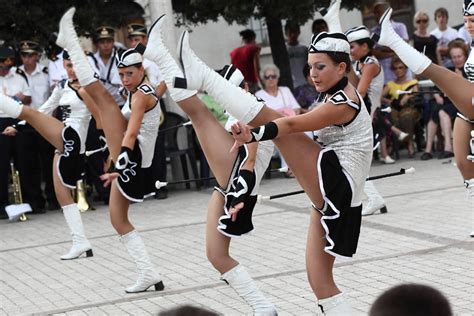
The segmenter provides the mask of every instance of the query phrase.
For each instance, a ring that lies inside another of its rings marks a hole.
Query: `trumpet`
[[[12,181],[14,197],[14,204],[19,205],[23,204],[23,200],[21,190],[21,184],[19,175],[19,171],[15,168],[13,163],[10,163],[11,167]],[[22,213],[19,217],[20,222],[21,221],[25,221],[29,219],[28,218],[25,214],[26,213]]]

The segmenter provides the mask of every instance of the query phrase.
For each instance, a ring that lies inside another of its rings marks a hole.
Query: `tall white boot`
[[[342,293],[333,296],[325,299],[318,300],[318,308],[317,315],[334,316],[348,316],[352,315],[352,309],[350,305],[347,301]]]
[[[80,43],[73,25],[72,19],[76,9],[72,6],[61,18],[59,26],[59,32],[56,44],[67,50],[73,64],[76,75],[82,87],[84,87],[98,80],[98,79],[90,65],[85,54],[80,45]]]
[[[275,307],[263,294],[257,287],[255,283],[245,268],[240,264],[223,274],[221,278],[233,288],[237,294],[247,302],[253,309],[254,315],[263,316],[273,316],[278,314]]]
[[[17,117],[21,114],[23,107],[24,106],[10,97],[3,94],[0,94],[0,112],[2,112],[12,118],[19,118]]]
[[[387,46],[391,48],[398,56],[411,70],[417,74],[421,74],[431,63],[431,60],[426,56],[422,54],[403,40],[394,30],[392,26],[391,19],[392,10],[390,7],[384,14],[380,20],[381,28],[381,33],[378,42],[381,45]]]
[[[372,181],[366,181],[364,185],[364,191],[368,197],[368,201],[367,205],[364,206],[362,211],[362,215],[365,216],[374,214],[376,211],[380,210],[381,213],[386,213],[387,209],[383,198],[377,190],[374,185]]]
[[[467,202],[471,204],[471,210],[474,209],[474,178],[467,180],[464,181],[467,190],[469,202]],[[474,214],[471,214],[471,225],[474,227]],[[474,228],[473,229],[470,234],[470,237],[474,237]]]
[[[70,229],[72,238],[73,245],[68,253],[60,257],[61,260],[68,260],[75,259],[85,253],[87,257],[92,257],[93,255],[90,242],[88,240],[85,235],[82,221],[80,211],[76,203],[63,206],[63,214]]]
[[[323,18],[326,22],[328,26],[329,32],[334,33],[342,33],[342,28],[340,23],[339,12],[340,12],[341,0],[335,0],[330,6],[328,10],[323,14]]]
[[[179,87],[189,89],[201,90],[205,91],[214,98],[216,102],[223,106],[232,116],[246,124],[255,118],[265,104],[258,100],[255,96],[236,86],[229,82],[199,59],[192,50],[189,45],[189,35],[186,30],[181,36],[179,42],[178,53],[183,70],[185,78],[176,78],[175,87]]]
[[[165,45],[163,40],[162,31],[162,26],[165,20],[165,15],[160,16],[150,28],[148,34],[148,38],[147,47],[143,55],[144,57],[149,59],[156,63],[165,79],[166,84],[172,98],[176,102],[178,102],[188,98],[196,94],[197,90],[187,90],[174,88],[174,77],[183,78],[183,73]]]
[[[147,253],[144,243],[139,234],[136,230],[134,230],[120,237],[121,242],[126,246],[128,252],[135,262],[138,270],[138,278],[135,284],[125,289],[125,292],[130,293],[144,292],[153,285],[156,291],[160,291],[164,289],[164,287],[161,276],[156,272]]]

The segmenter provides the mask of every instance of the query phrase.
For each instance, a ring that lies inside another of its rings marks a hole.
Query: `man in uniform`
[[[164,144],[165,139],[164,134],[159,132],[156,141],[154,155],[151,168],[152,168],[152,178],[160,181],[165,182],[167,174],[166,159]],[[143,64],[147,78],[155,89],[157,96],[160,97],[160,105],[163,116],[166,112],[165,103],[162,101],[167,88],[158,66],[153,62],[144,58],[143,60]],[[144,24],[129,24],[127,28],[128,32],[128,48],[136,47],[136,45],[141,44],[145,46],[147,45],[147,30]],[[156,190],[155,198],[160,199],[167,199],[167,191],[166,187]]]
[[[29,169],[28,173],[32,176],[27,183],[21,183],[24,188],[29,187],[28,191],[34,196],[34,204],[44,208],[45,202],[41,192],[41,177],[45,183],[45,193],[48,203],[48,209],[53,210],[59,209],[59,205],[56,199],[54,189],[52,175],[52,165],[54,153],[54,147],[32,128],[28,128],[16,135],[16,145],[20,148],[27,154],[23,157],[19,158],[19,162],[23,165],[22,169]],[[41,48],[38,42],[30,40],[25,40],[20,42],[20,56],[23,64],[19,67],[25,74],[28,80],[32,98],[31,107],[37,109],[48,99],[50,92],[48,68],[43,66],[38,63],[41,52]]]
[[[14,67],[14,58],[15,54],[13,50],[9,47],[1,45],[0,48],[0,93],[11,97],[25,105],[31,104],[31,94],[26,77],[22,70]],[[8,193],[8,176],[10,168],[10,161],[14,153],[14,147],[13,138],[0,134],[0,214],[1,218],[7,218],[5,207],[9,204]],[[15,121],[0,111],[0,133],[8,126],[13,125]],[[18,168],[21,176],[23,172]]]

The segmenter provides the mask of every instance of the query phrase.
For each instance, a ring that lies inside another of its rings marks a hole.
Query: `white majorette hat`
[[[358,26],[348,29],[345,33],[349,42],[353,42],[358,40],[367,39],[371,39],[370,31],[369,31],[367,27],[363,26]]]
[[[463,7],[463,15],[465,16],[469,16],[474,15],[474,0],[464,0]]]
[[[137,65],[142,63],[143,62],[143,58],[141,54],[134,48],[130,48],[122,53],[123,54],[118,54],[116,55],[117,65],[118,68],[122,68]]]
[[[343,53],[350,54],[350,45],[345,35],[341,33],[332,33],[323,32],[312,36],[311,42],[308,49],[309,53],[331,53],[338,52]]]

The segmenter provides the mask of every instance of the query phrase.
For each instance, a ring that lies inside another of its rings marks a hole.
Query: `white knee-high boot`
[[[164,289],[164,287],[161,276],[156,272],[151,262],[145,247],[144,243],[139,234],[136,230],[134,230],[120,237],[121,242],[126,246],[128,252],[133,259],[137,267],[138,273],[138,279],[134,285],[125,289],[125,292],[130,293],[136,293],[145,291],[153,285],[156,291],[160,291]]]
[[[63,260],[69,260],[77,258],[84,253],[89,257],[93,256],[91,245],[85,235],[82,221],[80,211],[76,203],[64,206],[63,207],[63,214],[65,218],[71,232],[72,239],[73,245],[68,253],[60,257],[62,261]]]
[[[23,107],[23,105],[19,103],[10,97],[3,94],[0,94],[0,111],[12,118],[19,118],[17,117],[21,114]]]
[[[72,19],[76,9],[72,6],[61,18],[59,26],[59,32],[56,44],[67,50],[73,64],[76,75],[82,87],[84,87],[98,80],[85,55],[80,45],[80,43],[73,25]]]
[[[366,181],[364,185],[364,191],[366,194],[368,198],[368,203],[363,207],[362,214],[364,216],[371,215],[375,213],[376,211],[380,210],[381,213],[386,213],[387,209],[383,198],[377,190],[374,185],[372,181]]]
[[[177,78],[183,77],[182,71],[175,60],[169,52],[168,48],[165,46],[161,30],[166,17],[163,15],[158,18],[150,28],[148,35],[147,47],[143,55],[154,62],[159,66],[161,72],[165,79],[166,84],[172,98],[176,102],[178,102],[188,98],[196,94],[197,90],[187,90],[174,88],[174,78],[179,77]]]
[[[317,315],[334,316],[348,316],[352,315],[352,309],[350,305],[347,301],[342,293],[333,296],[325,299],[321,299],[317,301],[318,307]]]
[[[464,181],[467,190],[469,202],[467,202],[471,204],[471,209],[474,209],[474,178],[467,180]],[[473,213],[471,216],[471,224],[473,227],[473,229],[470,234],[470,237],[474,237],[474,219],[472,218],[474,215]]]
[[[391,19],[392,10],[390,7],[384,14],[380,20],[381,28],[381,33],[378,42],[381,45],[387,46],[391,48],[399,57],[411,70],[417,74],[421,74],[431,63],[431,60],[426,56],[422,54],[403,40],[394,30],[392,26]]]
[[[335,0],[330,6],[326,13],[324,14],[323,18],[326,22],[328,26],[329,32],[334,33],[342,33],[342,28],[340,23],[339,12],[340,12],[341,0]]]
[[[257,100],[255,96],[234,85],[210,68],[196,56],[189,45],[189,35],[187,31],[184,31],[179,41],[178,53],[185,77],[185,85],[183,79],[179,80],[177,77],[175,86],[178,87],[178,85],[183,88],[201,90],[205,91],[210,95],[234,117],[246,124],[255,118],[260,111],[264,106],[263,102]]]
[[[278,315],[274,305],[269,301],[257,287],[255,283],[245,268],[240,264],[223,274],[221,278],[233,288],[237,294],[247,302],[254,310],[254,315],[265,316],[269,316]]]

